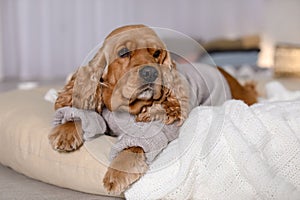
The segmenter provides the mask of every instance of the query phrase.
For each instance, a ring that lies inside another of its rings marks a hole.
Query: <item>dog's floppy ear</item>
[[[102,103],[102,85],[100,84],[100,80],[106,64],[105,56],[104,55],[102,47],[90,62],[85,66],[79,68],[77,72],[76,78],[74,84],[73,93],[73,97],[72,106],[77,108],[91,110],[95,110],[101,113]]]
[[[187,116],[189,109],[189,90],[187,82],[183,77],[176,69],[176,64],[173,62],[169,52],[168,51],[164,58],[163,65],[164,66],[162,71],[163,73],[163,78],[164,82],[163,84],[164,92],[167,96],[165,101],[163,103],[166,110],[167,116],[167,123],[172,123],[177,120],[179,120],[181,125],[181,123],[187,118]]]
[[[92,60],[85,66],[80,67],[73,75],[72,77],[64,87],[62,91],[59,92],[58,97],[55,104],[55,109],[66,106],[70,106],[82,109],[93,110],[100,112],[102,111],[102,86],[100,83],[100,79],[102,75],[104,69],[106,65],[106,60],[103,52],[103,48],[101,48],[96,54]]]

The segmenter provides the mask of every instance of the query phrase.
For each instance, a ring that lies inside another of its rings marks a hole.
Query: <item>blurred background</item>
[[[115,28],[123,25],[140,23],[155,27],[169,28],[183,33],[198,41],[208,52],[217,64],[221,65],[235,73],[231,68],[236,70],[246,66],[248,71],[255,71],[266,68],[279,74],[296,74],[300,73],[299,59],[300,55],[300,1],[296,0],[225,0],[154,0],[150,1],[128,0],[113,0],[109,1],[101,0],[0,0],[0,78],[2,82],[14,80],[20,81],[41,80],[61,80],[78,68],[90,50],[103,41],[104,37]],[[170,38],[168,39],[175,44],[181,45],[182,41]],[[193,57],[195,62],[201,60],[201,54]]]

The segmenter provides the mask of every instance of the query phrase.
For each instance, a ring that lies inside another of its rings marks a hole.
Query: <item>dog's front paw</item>
[[[131,173],[115,170],[117,169],[108,168],[108,171],[107,171],[103,180],[103,183],[105,188],[109,193],[118,195],[125,191],[129,186],[140,178],[142,174],[136,173]]]
[[[112,162],[105,175],[103,180],[103,184],[106,189],[109,193],[115,194],[119,194],[125,191],[129,186],[140,178],[147,171],[148,167],[145,161],[145,157],[143,149],[139,147],[131,147],[126,149],[119,153],[119,154]]]
[[[48,137],[51,145],[53,149],[60,151],[68,152],[73,151],[77,149],[83,144],[82,131],[80,124],[81,123],[68,122],[67,123],[56,126],[51,132]]]

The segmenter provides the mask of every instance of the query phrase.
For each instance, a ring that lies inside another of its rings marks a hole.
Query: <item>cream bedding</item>
[[[97,156],[104,162],[98,162],[83,146],[80,150],[70,153],[59,153],[53,150],[49,144],[47,136],[51,128],[51,123],[54,112],[53,108],[53,104],[44,100],[44,96],[49,88],[38,88],[36,89],[24,91],[20,90],[0,94],[0,163],[30,177],[47,183],[88,193],[108,195],[102,185],[102,179],[104,175],[108,161],[108,155],[113,139],[107,136],[102,137],[97,139],[97,146],[90,144],[92,148],[99,149],[100,154]]]

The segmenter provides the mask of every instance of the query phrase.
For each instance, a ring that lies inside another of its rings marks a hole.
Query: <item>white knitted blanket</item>
[[[182,127],[179,138],[170,143],[168,147],[162,152],[150,167],[150,171],[125,192],[126,199],[218,199],[244,199],[300,199],[300,100],[295,100],[293,92],[294,100],[271,102],[265,101],[249,107],[240,101],[231,100],[219,107],[199,107],[194,109]]]

